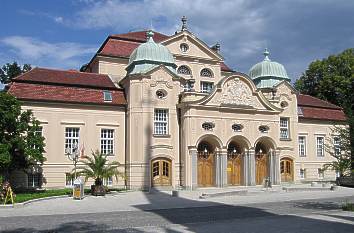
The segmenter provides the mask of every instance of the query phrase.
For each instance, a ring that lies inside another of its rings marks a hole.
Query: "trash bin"
[[[77,179],[74,181],[73,192],[73,199],[75,199],[79,200],[83,199],[84,193],[83,181],[81,179]]]

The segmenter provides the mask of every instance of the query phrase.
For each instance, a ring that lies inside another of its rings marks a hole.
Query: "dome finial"
[[[153,37],[154,33],[151,29],[146,32],[147,41],[149,42],[153,42]]]
[[[182,23],[182,27],[181,30],[183,31],[187,30],[187,17],[185,16],[184,15],[181,19]]]
[[[270,61],[269,57],[270,53],[268,49],[266,47],[263,53],[265,57],[264,60],[269,61]]]

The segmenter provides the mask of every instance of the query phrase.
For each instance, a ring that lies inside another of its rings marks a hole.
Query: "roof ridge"
[[[31,70],[31,71],[35,69],[47,70],[49,71],[66,72],[77,74],[86,74],[93,75],[108,76],[109,78],[109,75],[107,74],[94,73],[88,72],[82,72],[78,70],[73,71],[73,70],[56,69],[51,68],[39,67],[35,67],[35,68]],[[23,74],[29,73],[27,72]]]
[[[35,84],[42,85],[59,86],[77,88],[84,88],[102,90],[122,90],[122,88],[114,87],[105,87],[87,84],[74,84],[70,83],[50,82],[42,81],[30,80],[23,79],[19,80],[16,80],[15,83],[22,83]]]

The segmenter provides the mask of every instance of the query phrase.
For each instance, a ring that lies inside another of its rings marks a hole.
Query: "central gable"
[[[200,105],[210,106],[214,106],[243,109],[263,110],[272,111],[280,111],[282,110],[270,103],[262,93],[258,91],[256,87],[252,81],[245,77],[238,75],[234,75],[223,79],[216,86],[211,93],[200,101]]]
[[[177,34],[161,42],[164,45],[175,55],[178,56],[198,58],[202,59],[211,60],[223,61],[223,60],[222,56],[213,50],[206,44],[198,38],[192,34],[187,31],[183,31],[183,32]],[[188,48],[188,52],[182,52],[179,45],[184,44],[182,43],[187,44]]]

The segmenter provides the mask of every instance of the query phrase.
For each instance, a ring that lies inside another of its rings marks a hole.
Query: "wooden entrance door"
[[[241,171],[241,165],[242,161],[241,154],[228,154],[227,173],[228,181],[228,185],[241,185],[241,176],[242,178]]]
[[[256,184],[259,185],[263,184],[264,179],[267,177],[268,173],[268,155],[266,154],[257,154],[256,157]]]
[[[292,182],[293,180],[293,161],[290,159],[281,159],[280,163],[281,177],[281,182]]]
[[[171,180],[171,163],[169,160],[163,159],[157,159],[152,162],[152,186],[170,186],[172,185]]]
[[[198,186],[201,187],[206,187],[213,186],[214,184],[214,154],[212,153],[205,154],[202,152],[200,153],[198,153]]]

